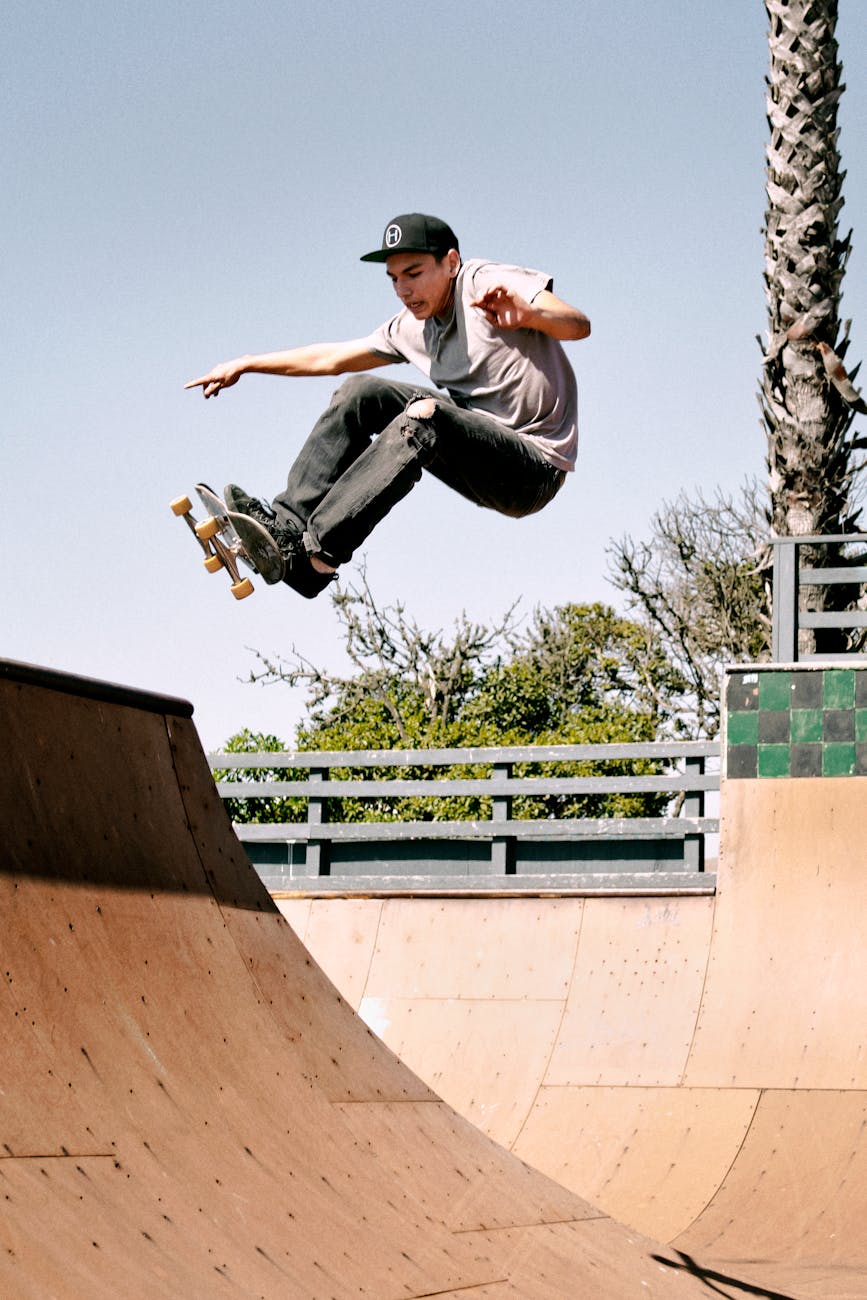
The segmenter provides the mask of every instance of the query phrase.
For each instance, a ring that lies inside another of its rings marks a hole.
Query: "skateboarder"
[[[346,342],[317,344],[227,361],[186,385],[212,398],[250,372],[291,376],[350,374],[312,430],[290,470],[286,488],[268,504],[231,483],[224,492],[227,506],[263,525],[276,541],[284,563],[262,574],[268,583],[283,580],[308,599],[320,593],[388,511],[413,488],[424,469],[475,503],[517,518],[537,512],[553,498],[574,466],[577,442],[577,398],[575,377],[560,341],[584,339],[591,331],[586,315],[554,295],[548,274],[480,259],[462,261],[457,237],[446,223],[425,213],[397,215],[385,228],[380,247],[364,256],[363,261],[384,263],[402,309],[370,335]],[[412,362],[441,392],[364,373],[396,362]]]

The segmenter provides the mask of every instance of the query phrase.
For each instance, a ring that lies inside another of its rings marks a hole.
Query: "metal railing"
[[[214,753],[208,756],[223,800],[303,799],[305,821],[236,822],[235,829],[269,889],[303,893],[484,892],[636,892],[711,892],[715,881],[705,872],[706,838],[718,832],[718,818],[705,816],[705,795],[719,790],[718,742],[663,742],[597,745],[513,746],[469,749],[307,752]],[[515,816],[515,799],[599,795],[664,795],[665,816]],[[411,820],[398,820],[403,800],[482,800],[480,815],[451,817],[446,802]],[[514,769],[577,763],[602,766],[602,774],[514,776]],[[383,804],[373,820],[340,820],[339,800],[360,800]],[[666,769],[652,774],[605,773],[604,764],[655,763]],[[436,769],[483,768],[472,777],[436,773]],[[367,777],[368,769],[385,769],[397,775]],[[399,776],[406,768],[424,769],[426,775]],[[256,779],[263,768],[281,775]],[[226,780],[230,771],[244,775]]]
[[[815,548],[832,544],[859,544],[867,549],[867,533],[854,534],[808,535],[770,539],[774,550],[773,579],[772,657],[774,662],[789,663],[812,661],[865,660],[867,652],[806,653],[799,650],[799,630],[804,629],[838,629],[853,630],[867,627],[867,610],[853,607],[843,611],[809,611],[799,609],[802,587],[858,586],[863,589],[867,581],[867,565],[860,562],[867,559],[867,550],[850,564],[833,567],[807,567],[801,565],[801,547]]]

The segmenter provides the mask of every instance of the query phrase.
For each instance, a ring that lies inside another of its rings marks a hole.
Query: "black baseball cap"
[[[428,252],[441,259],[452,247],[459,251],[458,240],[451,228],[443,221],[431,215],[416,213],[398,215],[386,226],[380,248],[362,256],[360,260],[371,262],[384,262],[393,254],[407,252]]]

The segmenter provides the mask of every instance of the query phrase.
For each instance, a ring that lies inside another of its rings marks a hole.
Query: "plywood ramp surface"
[[[686,1078],[688,1084],[725,1083],[734,1086],[784,1088],[867,1088],[867,945],[864,940],[867,911],[867,777],[730,781],[725,785],[718,898],[707,983]]]
[[[0,1294],[18,1300],[245,1296],[275,1298],[495,1297],[500,1300],[706,1296],[706,1287],[668,1252],[515,1158],[459,1116],[374,1036],[325,976],[261,887],[225,818],[187,709],[180,703],[6,663],[0,665],[0,728],[8,758],[2,788],[0,1019]],[[352,923],[362,963],[343,975],[360,999],[382,925],[359,914]],[[541,1001],[562,998],[570,977],[568,956],[552,985],[550,971],[529,973]],[[295,921],[310,933],[320,924],[312,909],[301,907]]]
[[[359,969],[332,962],[332,951],[350,952],[338,901],[307,900],[306,932],[313,954],[336,975],[365,1020],[450,1103],[521,1157],[619,1219],[681,1251],[684,1275],[718,1274],[710,1289],[750,1275],[757,1294],[847,1300],[867,1297],[867,894],[867,778],[724,781],[717,897],[356,901],[346,920],[358,937]],[[327,905],[328,926],[316,919]]]

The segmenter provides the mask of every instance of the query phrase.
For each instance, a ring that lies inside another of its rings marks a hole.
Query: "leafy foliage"
[[[425,778],[431,770],[422,763],[397,769],[387,759],[393,750],[650,741],[670,730],[686,682],[668,660],[655,633],[600,604],[570,604],[548,611],[536,609],[525,629],[518,630],[514,607],[490,629],[460,616],[451,632],[421,630],[401,603],[380,609],[362,572],[362,582],[335,597],[352,671],[344,676],[329,673],[293,652],[287,659],[270,660],[261,655],[251,680],[307,685],[310,709],[295,738],[298,751],[386,750],[381,765],[359,769],[332,769],[331,779],[375,780]],[[450,820],[490,816],[490,798],[482,795],[331,800],[325,815],[334,820]],[[512,813],[516,817],[659,815],[666,796],[590,794],[515,798]],[[514,775],[576,776],[660,771],[660,763],[627,760],[605,764],[577,763],[515,764]],[[254,801],[249,817],[239,805],[235,820],[296,819],[297,800]],[[490,776],[491,767],[452,765],[437,772],[445,778]],[[247,753],[257,738],[244,733],[231,742]]]

